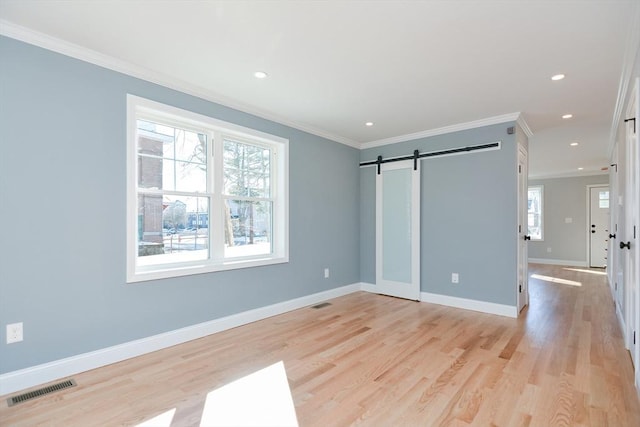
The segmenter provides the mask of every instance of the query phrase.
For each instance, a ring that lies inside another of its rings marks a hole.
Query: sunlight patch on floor
[[[200,426],[298,426],[297,417],[284,365],[281,361],[237,380],[211,392],[207,396],[201,420]]]
[[[176,408],[174,408],[161,414],[142,423],[136,425],[135,427],[170,427],[172,423],[174,415],[176,411]]]
[[[578,286],[578,287],[582,286],[582,283],[580,282],[564,279],[536,274],[532,274],[530,277],[534,279],[536,279],[554,283],[569,285],[574,286]]]
[[[564,268],[564,270],[579,272],[587,273],[597,275],[607,275],[606,271],[600,271],[584,269],[572,268]]]

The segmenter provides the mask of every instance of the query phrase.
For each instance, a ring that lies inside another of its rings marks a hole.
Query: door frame
[[[620,249],[619,255],[625,260],[624,267],[625,306],[626,338],[626,343],[634,363],[636,387],[640,388],[640,336],[635,336],[635,344],[633,335],[640,335],[640,283],[640,250],[638,246],[640,230],[640,197],[637,193],[640,189],[640,136],[638,131],[640,116],[640,78],[636,78],[632,89],[630,98],[625,111],[627,118],[635,118],[633,125],[629,122],[624,124],[624,139],[625,171],[624,182],[625,186],[623,200],[624,218],[623,235],[618,238],[619,242],[631,242],[632,249]],[[629,130],[634,125],[636,129],[634,138],[629,137]],[[631,277],[630,271],[635,272],[635,277]],[[634,181],[637,188],[631,188]],[[635,144],[634,149],[631,144]]]
[[[528,233],[528,154],[525,148],[520,144],[518,148],[517,161],[518,168],[517,173],[517,211],[519,229],[517,235],[517,265],[516,296],[517,312],[520,313],[529,303],[528,280],[528,240],[524,240]],[[519,290],[522,285],[522,291]]]
[[[612,203],[611,192],[611,183],[607,184],[590,184],[586,186],[586,217],[587,221],[586,228],[586,266],[591,269],[591,226],[590,228],[591,220],[591,189],[600,187],[601,188],[607,188],[609,192],[609,221],[607,225],[609,228],[608,232],[611,233],[611,213],[612,209],[611,207]],[[609,266],[609,247],[607,253],[607,259],[606,265]]]
[[[610,229],[609,233],[616,236],[609,239],[607,273],[608,278],[615,305],[616,313],[618,320],[622,327],[623,331],[626,331],[626,321],[623,317],[624,308],[622,305],[624,301],[623,295],[624,289],[624,283],[621,279],[623,274],[618,243],[622,237],[620,233],[623,227],[619,227],[621,216],[620,193],[620,181],[621,177],[618,172],[619,160],[619,144],[616,142],[613,147],[609,175],[610,197],[610,221],[609,225]]]

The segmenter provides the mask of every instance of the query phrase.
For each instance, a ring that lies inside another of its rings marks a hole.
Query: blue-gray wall
[[[0,36],[0,284],[0,374],[157,334],[359,281],[359,150],[210,102],[10,39]],[[132,284],[125,284],[126,158],[126,94],[129,93],[290,139],[290,263]],[[4,324],[23,321],[25,340],[20,343],[6,345]],[[331,278],[323,279],[323,267],[331,268]]]
[[[415,149],[425,152],[502,141],[502,149],[426,159],[421,161],[421,291],[431,293],[516,306],[517,194],[517,147],[514,135],[507,135],[507,128],[516,124],[512,122],[415,140],[407,142],[362,150],[361,161],[375,160],[377,156],[390,157],[412,154]],[[365,167],[360,170],[360,277],[363,282],[375,284],[375,167]],[[460,273],[460,284],[451,284],[452,272]]]
[[[609,175],[595,175],[590,176],[543,179],[529,179],[529,185],[543,185],[543,241],[530,241],[528,245],[528,257],[534,261],[541,260],[552,262],[588,263],[587,254],[587,185],[609,185]],[[565,218],[572,218],[572,223],[566,223]]]

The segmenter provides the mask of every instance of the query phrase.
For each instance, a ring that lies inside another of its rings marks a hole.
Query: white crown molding
[[[342,136],[333,134],[306,124],[293,121],[287,118],[237,101],[201,87],[167,75],[142,67],[58,38],[0,19],[0,35],[8,37],[52,51],[102,67],[172,89],[249,114],[278,123],[336,142],[358,149],[364,149],[459,131],[512,121],[517,121],[527,136],[532,136],[531,131],[520,113],[513,113],[404,135],[363,143],[358,142]]]
[[[617,136],[619,124],[626,107],[627,96],[632,79],[633,68],[640,54],[640,3],[634,3],[632,15],[636,18],[631,20],[631,25],[629,29],[623,61],[622,71],[619,83],[618,92],[612,122],[609,139],[609,145],[607,154],[609,159],[612,158]]]
[[[0,35],[8,37],[71,57],[105,68],[169,88],[212,102],[265,119],[272,121],[336,142],[355,148],[360,148],[360,143],[344,137],[330,133],[306,124],[296,122],[289,119],[255,107],[250,105],[244,104],[201,87],[184,81],[95,51],[4,20],[0,18]]]
[[[529,180],[549,179],[562,178],[571,178],[592,176],[607,175],[610,173],[607,171],[594,171],[592,172],[572,172],[551,174],[531,175],[527,176]]]
[[[367,149],[396,143],[409,141],[418,139],[428,137],[477,128],[497,124],[513,121],[517,121],[520,116],[521,118],[521,113],[517,112],[473,121],[443,127],[404,135],[397,136],[369,142],[361,143],[361,149]]]
[[[527,137],[530,138],[534,135],[528,124],[524,118],[523,114],[520,114],[517,119],[516,121],[517,123],[521,128]]]

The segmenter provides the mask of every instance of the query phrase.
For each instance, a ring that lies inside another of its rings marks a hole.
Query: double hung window
[[[532,186],[528,187],[528,233],[532,241],[533,240],[543,240],[543,186],[539,185],[540,186]]]
[[[287,236],[287,169],[288,143],[285,139],[129,95],[128,100],[128,258],[127,274],[129,282],[278,263],[288,261]]]

